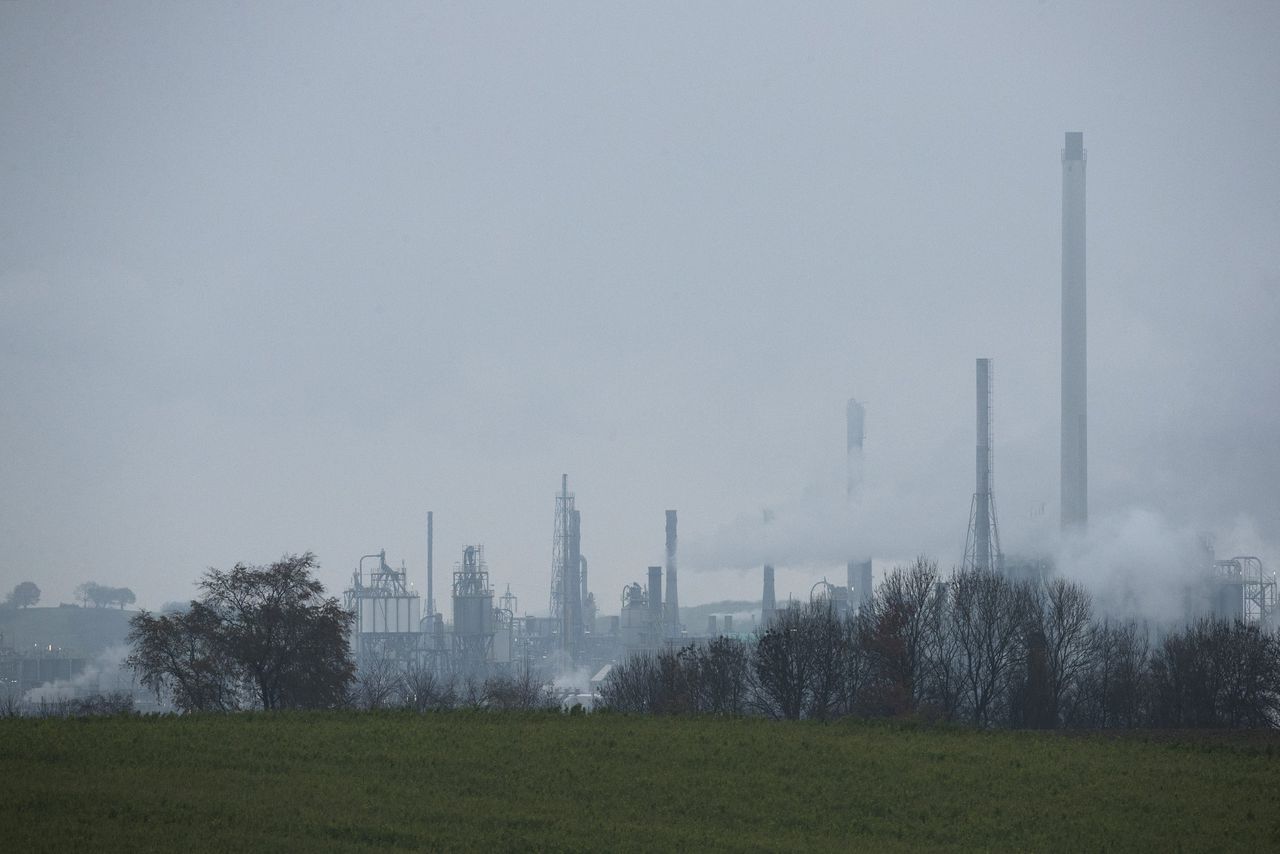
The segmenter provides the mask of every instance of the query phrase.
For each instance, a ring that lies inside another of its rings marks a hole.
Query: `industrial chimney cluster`
[[[427,597],[425,613],[403,567],[391,568],[382,552],[361,557],[346,596],[347,606],[356,616],[352,642],[360,669],[379,666],[473,675],[517,667],[596,672],[631,655],[696,643],[734,630],[733,615],[708,615],[705,636],[689,635],[682,622],[679,600],[677,511],[665,512],[665,565],[648,566],[647,578],[624,586],[618,616],[600,619],[588,581],[588,563],[583,551],[582,515],[564,474],[555,500],[549,616],[517,616],[517,602],[509,587],[496,606],[482,545],[467,546],[453,572],[451,622],[435,607],[433,570],[434,514],[427,512]],[[1087,526],[1087,351],[1085,273],[1085,153],[1082,132],[1068,132],[1062,154],[1061,525],[1065,534],[1076,535]],[[994,487],[994,364],[991,358],[976,359],[975,485],[972,497],[962,566],[971,570],[1042,575],[1048,571],[1047,560],[1007,559],[1001,548]],[[1241,557],[1215,561],[1210,549],[1205,560],[1207,595],[1216,614],[1256,621],[1266,619],[1276,609],[1275,578],[1265,574],[1257,558]],[[873,562],[866,553],[848,559],[844,587],[822,580],[811,588],[810,599],[826,599],[839,613],[853,615],[873,599]],[[866,405],[852,398],[846,404],[846,498],[850,513],[857,514],[862,496]],[[769,627],[779,610],[774,563],[764,564],[759,622],[742,628],[750,631]]]

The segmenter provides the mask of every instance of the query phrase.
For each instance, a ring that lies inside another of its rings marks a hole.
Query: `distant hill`
[[[679,608],[681,622],[690,634],[698,634],[705,628],[708,616],[734,615],[735,620],[735,632],[750,632],[755,626],[751,619],[753,615],[758,619],[762,604],[760,600],[753,601],[745,600],[724,600],[715,602],[683,607]],[[598,626],[600,631],[605,631],[607,618],[619,615],[600,613]]]
[[[693,621],[705,622],[707,617],[711,615],[720,615],[759,614],[762,603],[758,600],[753,601],[741,600],[725,600],[680,608],[681,621],[689,624]]]
[[[108,608],[56,607],[32,607],[14,610],[6,609],[0,610],[0,633],[4,634],[0,645],[21,652],[38,646],[60,648],[68,652],[90,658],[110,647],[125,643],[128,631],[128,621],[137,611]]]

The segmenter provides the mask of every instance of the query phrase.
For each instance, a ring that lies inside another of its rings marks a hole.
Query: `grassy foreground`
[[[1245,737],[1076,737],[1029,733],[988,733],[849,722],[828,725],[691,719],[458,713],[443,715],[327,713],[302,714],[66,720],[0,719],[0,846],[9,851],[513,849],[805,849],[874,850],[969,848],[1032,850],[1276,850],[1280,845],[1280,741],[1268,734]]]

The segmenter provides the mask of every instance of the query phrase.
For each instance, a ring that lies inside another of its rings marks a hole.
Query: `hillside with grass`
[[[831,724],[600,715],[460,713],[348,713],[0,720],[0,820],[7,850],[248,850],[531,849],[936,850],[1275,850],[1280,844],[1280,738],[1270,732],[1227,735],[1168,733],[1115,737],[969,730],[847,721]]]

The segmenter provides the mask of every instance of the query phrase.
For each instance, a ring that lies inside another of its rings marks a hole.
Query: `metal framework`
[[[388,565],[383,551],[362,556],[353,574],[351,586],[344,594],[344,606],[356,616],[353,631],[353,651],[358,669],[367,669],[377,663],[388,663],[401,670],[422,665],[431,651],[427,649],[420,630],[421,604],[419,594],[408,586],[406,570],[403,565],[397,569]],[[364,566],[365,561],[376,559],[377,564],[366,573]]]
[[[550,595],[550,614],[558,629],[561,651],[575,661],[582,653],[584,640],[583,609],[584,584],[583,579],[583,563],[580,551],[581,535],[581,516],[575,505],[575,496],[567,490],[567,475],[562,475],[561,491],[556,497],[553,549],[552,581]]]
[[[810,587],[809,600],[812,605],[825,602],[835,616],[842,619],[849,617],[852,613],[850,606],[851,602],[850,588],[838,586],[829,582],[825,577]]]
[[[574,497],[567,490],[567,474],[562,476],[562,490],[556,497],[553,543],[552,579],[550,593],[550,617],[555,620],[562,620],[565,586],[565,571],[569,547],[570,529],[570,517],[573,507]]]
[[[1216,584],[1226,588],[1238,588],[1241,600],[1238,604],[1240,615],[1245,623],[1270,627],[1274,623],[1277,611],[1277,579],[1275,573],[1268,573],[1260,559],[1255,556],[1237,556],[1214,562],[1213,577]]]
[[[977,396],[976,403],[977,425],[976,468],[976,487],[972,499],[964,556],[962,567],[967,570],[979,569],[990,571],[1002,570],[1003,556],[1000,544],[993,488],[992,368],[990,359],[980,358],[976,362]]]

